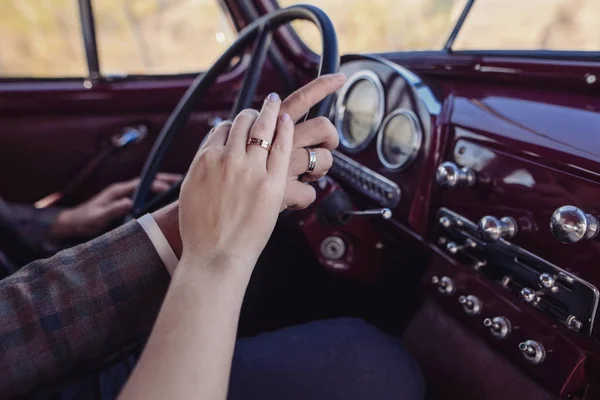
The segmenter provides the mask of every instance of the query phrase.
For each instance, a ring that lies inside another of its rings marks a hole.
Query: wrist
[[[73,237],[77,236],[76,228],[73,222],[73,214],[71,210],[67,209],[61,211],[58,213],[54,222],[50,234],[52,240],[62,240]]]
[[[198,254],[184,250],[182,256],[175,273],[187,277],[196,276],[200,276],[204,279],[215,281],[220,281],[224,280],[231,283],[235,286],[241,286],[245,288],[249,281],[256,261],[250,257],[242,257],[237,255],[224,253]]]
[[[178,258],[181,258],[182,254],[182,243],[179,230],[179,206],[177,201],[151,214],[152,215],[173,251]]]

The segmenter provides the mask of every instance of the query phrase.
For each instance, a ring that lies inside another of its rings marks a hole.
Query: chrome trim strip
[[[398,108],[387,115],[382,123],[377,136],[377,152],[380,162],[388,169],[393,172],[405,170],[415,159],[421,148],[423,140],[423,134],[420,122],[416,114],[412,110],[404,108]],[[393,164],[387,161],[383,152],[383,141],[385,133],[385,130],[389,122],[399,115],[405,115],[413,127],[413,133],[410,152],[404,162],[399,164]]]
[[[352,153],[358,152],[367,147],[377,132],[383,118],[385,110],[385,94],[383,86],[379,77],[376,73],[370,70],[360,70],[351,76],[340,90],[335,105],[335,124],[339,134],[342,147]],[[346,106],[346,100],[353,87],[361,80],[366,80],[373,84],[377,91],[379,104],[367,138],[361,143],[357,145],[350,142],[346,135],[343,122]]]

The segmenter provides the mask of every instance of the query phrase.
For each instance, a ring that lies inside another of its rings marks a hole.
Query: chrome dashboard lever
[[[391,218],[393,214],[390,208],[380,208],[376,209],[357,211],[341,211],[341,215],[345,217],[358,216],[368,216],[366,217],[374,216],[378,216],[385,220],[387,220]]]

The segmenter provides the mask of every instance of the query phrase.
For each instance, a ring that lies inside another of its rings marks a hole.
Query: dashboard
[[[566,396],[581,390],[600,365],[600,332],[597,315],[600,298],[600,271],[596,265],[600,255],[600,134],[600,100],[586,94],[505,86],[496,83],[430,79],[426,82],[406,68],[378,56],[343,56],[341,70],[350,78],[338,93],[330,115],[340,134],[340,147],[334,154],[334,164],[329,177],[318,184],[318,211],[301,223],[321,262],[330,269],[358,278],[373,279],[386,232],[428,254],[423,288],[440,306],[555,395]],[[375,215],[381,219],[375,225],[363,219],[337,219],[336,215]]]

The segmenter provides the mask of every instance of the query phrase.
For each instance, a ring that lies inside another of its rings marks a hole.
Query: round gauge
[[[411,111],[407,109],[397,109],[388,115],[383,122],[378,135],[377,144],[378,155],[380,160],[386,168],[394,170],[400,170],[408,167],[417,155],[421,147],[423,138],[422,131],[417,116]]]
[[[336,124],[340,137],[341,145],[347,150],[356,152],[364,149],[375,135],[380,125],[384,111],[384,93],[382,85],[377,75],[373,71],[364,70],[356,73],[349,79],[341,90],[336,105]]]

